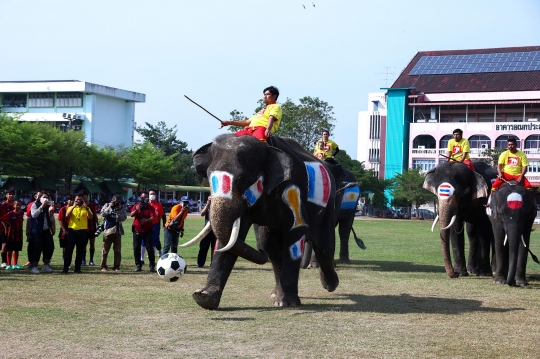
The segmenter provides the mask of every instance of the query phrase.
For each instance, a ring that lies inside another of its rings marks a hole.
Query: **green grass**
[[[208,311],[200,308],[191,298],[192,292],[204,285],[208,268],[195,269],[198,246],[179,250],[188,262],[188,273],[178,282],[168,284],[149,272],[135,273],[130,232],[124,237],[122,273],[101,273],[98,267],[83,267],[84,274],[60,276],[61,252],[57,246],[53,259],[54,274],[29,275],[27,271],[16,272],[0,271],[0,328],[0,357],[12,358],[35,357],[101,357],[226,358],[438,358],[535,358],[540,356],[540,266],[528,260],[528,288],[514,288],[493,284],[491,278],[469,277],[450,280],[445,274],[438,235],[430,232],[431,222],[375,219],[364,219],[355,221],[355,230],[368,247],[364,252],[351,243],[351,265],[338,265],[340,285],[334,293],[328,293],[320,285],[318,270],[301,270],[299,288],[302,306],[290,309],[273,307],[269,295],[274,286],[271,265],[258,266],[239,259],[231,275],[218,310]],[[192,238],[204,225],[200,216],[188,216],[184,240]],[[540,256],[540,233],[535,231],[531,241],[531,250]],[[255,244],[252,233],[247,242]],[[23,251],[20,262],[25,262],[26,255]],[[102,236],[95,243],[101,245]]]

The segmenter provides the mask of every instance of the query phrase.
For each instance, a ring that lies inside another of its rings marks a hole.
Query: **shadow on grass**
[[[387,272],[414,272],[437,273],[445,273],[444,265],[429,265],[417,264],[410,262],[384,261],[374,261],[356,260],[352,260],[351,263],[346,265],[342,264],[338,264],[337,268],[348,269],[352,267],[364,270],[380,271]]]

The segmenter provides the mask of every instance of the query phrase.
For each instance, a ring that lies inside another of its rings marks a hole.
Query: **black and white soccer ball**
[[[161,279],[171,282],[177,281],[185,272],[187,267],[186,262],[184,258],[175,253],[167,253],[162,256],[159,260],[157,264],[157,273]]]

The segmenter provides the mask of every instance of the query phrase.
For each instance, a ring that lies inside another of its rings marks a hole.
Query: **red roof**
[[[517,47],[482,49],[456,50],[428,51],[418,52],[412,60],[405,68],[391,87],[392,88],[416,88],[417,93],[446,93],[479,92],[520,91],[529,91],[540,90],[540,71],[507,72],[491,73],[448,74],[430,75],[417,75],[411,76],[409,74],[419,60],[424,56],[436,56],[459,55],[481,54],[540,51],[540,46],[530,46],[526,47]]]

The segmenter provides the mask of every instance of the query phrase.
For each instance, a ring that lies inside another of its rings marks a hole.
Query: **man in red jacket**
[[[149,263],[150,272],[155,272],[155,252],[153,251],[152,234],[153,222],[156,216],[154,208],[149,205],[148,192],[143,192],[141,195],[141,201],[138,205],[133,207],[130,216],[134,218],[134,225],[133,248],[136,267],[135,271],[139,273],[142,269],[141,252],[141,244],[143,239],[147,250],[150,265]]]

